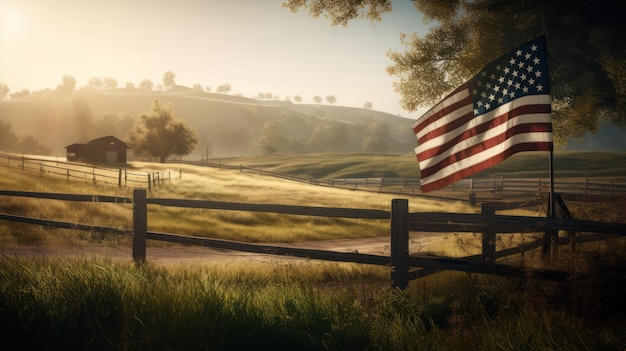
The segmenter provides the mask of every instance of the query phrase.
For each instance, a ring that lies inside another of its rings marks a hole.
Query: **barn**
[[[115,137],[111,136],[106,136],[92,140],[85,144],[75,143],[66,147],[67,152],[66,153],[68,161],[75,161],[91,163],[121,164],[125,164],[127,160],[127,147],[126,143]]]

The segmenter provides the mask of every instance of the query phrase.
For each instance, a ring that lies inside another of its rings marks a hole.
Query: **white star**
[[[528,81],[530,85],[534,85],[535,79],[531,78],[528,80]]]
[[[514,80],[510,79],[507,81],[507,85],[509,86],[513,85],[513,81]]]
[[[521,85],[519,82],[515,84],[515,88],[518,89],[520,89]]]
[[[533,67],[529,65],[527,68],[527,71],[530,73],[532,73],[533,69]]]
[[[502,76],[498,78],[499,83],[502,84],[504,82],[505,78]]]
[[[521,69],[525,68],[524,67],[524,63],[523,62],[519,62],[517,66]]]
[[[514,77],[518,77],[518,73],[520,73],[516,70],[512,72],[512,74]]]
[[[486,110],[489,110],[490,108],[490,104],[486,104],[485,107]]]
[[[506,74],[510,73],[510,69],[511,68],[507,67],[504,69],[504,73]]]
[[[522,55],[522,51],[521,50],[517,50],[516,53],[517,56],[521,56]]]
[[[507,95],[508,94],[508,90],[507,89],[503,89],[502,92],[503,95]]]
[[[522,88],[523,93],[526,94],[528,93],[529,88],[525,86],[525,87]]]
[[[515,59],[511,58],[509,61],[510,66],[511,65],[514,65],[516,61]]]
[[[500,104],[503,104],[504,100],[503,97],[501,97],[498,99],[498,103]]]
[[[533,51],[537,51],[537,47],[538,48],[536,44],[534,44],[531,46],[531,50]]]
[[[528,60],[532,57],[530,53],[526,53],[525,55],[525,59]]]
[[[537,76],[538,78],[541,77],[542,73],[542,72],[538,70],[539,71],[535,71],[536,78]]]
[[[492,94],[489,95],[489,100],[491,101],[495,100],[495,96]]]
[[[521,80],[524,80],[522,81],[526,80],[527,77],[526,74],[523,74],[520,76]]]
[[[512,100],[513,97],[514,99],[515,94],[514,90],[513,92],[512,90],[509,94]]]
[[[536,57],[535,56],[534,60],[533,60],[536,65],[538,65],[540,63],[540,59]]]
[[[537,91],[543,91],[543,87],[540,83],[537,87]]]

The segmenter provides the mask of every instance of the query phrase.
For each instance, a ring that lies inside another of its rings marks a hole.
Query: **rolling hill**
[[[0,102],[0,120],[10,123],[16,135],[31,135],[51,149],[54,155],[65,155],[64,147],[73,143],[86,141],[106,135],[113,135],[123,140],[131,127],[141,114],[149,111],[153,100],[157,100],[171,107],[174,116],[182,120],[198,132],[199,143],[193,157],[199,158],[208,151],[211,155],[220,157],[254,155],[262,152],[256,142],[264,125],[272,121],[278,132],[278,153],[334,152],[345,153],[410,153],[414,147],[415,138],[411,131],[411,120],[370,109],[325,105],[298,104],[287,101],[256,100],[244,97],[193,91],[189,89],[181,88],[174,91],[161,92],[138,89],[118,89],[106,91],[81,91],[65,97],[51,91],[37,93],[25,98]]]

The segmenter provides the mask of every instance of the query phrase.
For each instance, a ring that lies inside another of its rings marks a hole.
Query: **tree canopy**
[[[599,124],[603,122],[626,127],[626,22],[621,18],[626,8],[626,3],[612,0],[477,0],[473,1],[427,0],[414,0],[415,7],[431,25],[428,33],[420,37],[416,34],[401,34],[401,40],[406,47],[405,52],[388,52],[393,64],[387,71],[396,78],[393,88],[401,94],[403,107],[409,111],[430,107],[455,88],[470,78],[491,61],[514,48],[543,34],[547,37],[553,108],[553,121],[556,144],[563,144],[570,138],[579,138],[587,132],[596,132]],[[351,20],[364,17],[376,21],[381,20],[381,14],[391,11],[391,0],[340,0],[329,2],[318,0],[287,0],[284,5],[294,11],[306,8],[312,16],[323,15],[330,18],[332,23],[345,25]]]
[[[159,158],[160,162],[164,162],[167,157],[171,155],[187,155],[193,151],[198,142],[198,138],[195,132],[189,128],[182,122],[174,118],[170,109],[161,105],[159,101],[155,100],[152,104],[152,111],[148,114],[142,114],[140,117],[140,123],[133,127],[127,138],[128,146],[136,152],[148,152],[153,156]]]

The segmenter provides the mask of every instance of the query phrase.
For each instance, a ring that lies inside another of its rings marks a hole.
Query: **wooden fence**
[[[36,171],[43,175],[51,175],[65,177],[68,181],[73,180],[81,180],[91,182],[95,185],[102,184],[116,185],[120,187],[135,188],[143,188],[152,189],[152,187],[160,185],[171,179],[171,173],[159,172],[148,172],[144,173],[130,172],[125,168],[109,168],[96,165],[91,165],[61,161],[50,158],[34,158],[4,154],[0,156],[0,165],[18,168],[24,171]]]
[[[552,233],[559,230],[565,230],[569,233],[588,232],[595,234],[576,237],[576,242],[599,239],[597,234],[626,235],[626,224],[575,220],[570,218],[551,218],[496,215],[497,205],[483,205],[482,214],[444,213],[408,213],[408,199],[392,199],[390,211],[342,208],[313,207],[272,204],[255,204],[182,199],[148,198],[145,189],[135,189],[132,198],[91,195],[81,195],[0,190],[0,196],[7,196],[85,202],[133,204],[133,229],[124,229],[26,217],[8,214],[0,214],[0,220],[4,220],[52,227],[133,236],[133,260],[138,263],[146,262],[146,240],[155,240],[238,251],[275,255],[284,255],[314,259],[377,265],[390,266],[393,286],[403,289],[407,287],[410,280],[442,270],[452,270],[518,277],[535,276],[557,280],[565,279],[569,273],[558,271],[531,271],[497,263],[497,258],[545,246],[546,240],[529,243],[517,248],[496,251],[495,235],[511,233]],[[390,220],[391,255],[387,256],[346,252],[340,252],[247,243],[201,237],[148,231],[147,205],[216,210],[223,210],[276,213],[290,215]],[[482,233],[483,239],[482,254],[463,258],[420,256],[409,256],[409,231]],[[574,244],[574,234],[560,242]],[[417,267],[422,269],[410,271],[411,267]]]
[[[421,195],[420,178],[412,177],[343,178],[335,179],[309,179],[238,165],[231,165],[220,163],[212,163],[207,160],[199,161],[192,161],[176,160],[169,163],[180,163],[224,169],[238,170],[242,173],[247,173],[273,177],[315,185],[392,194],[413,195],[457,201],[481,202],[492,201],[495,196],[476,198],[475,193],[503,194],[529,194],[546,193],[550,191],[550,180],[546,178],[485,178],[465,179],[458,181],[443,189],[446,195]],[[610,196],[619,196],[626,195],[626,182],[608,181],[604,179],[593,179],[589,178],[571,179],[555,179],[555,192],[563,194]],[[471,194],[463,198],[455,198],[455,192],[459,194]]]

